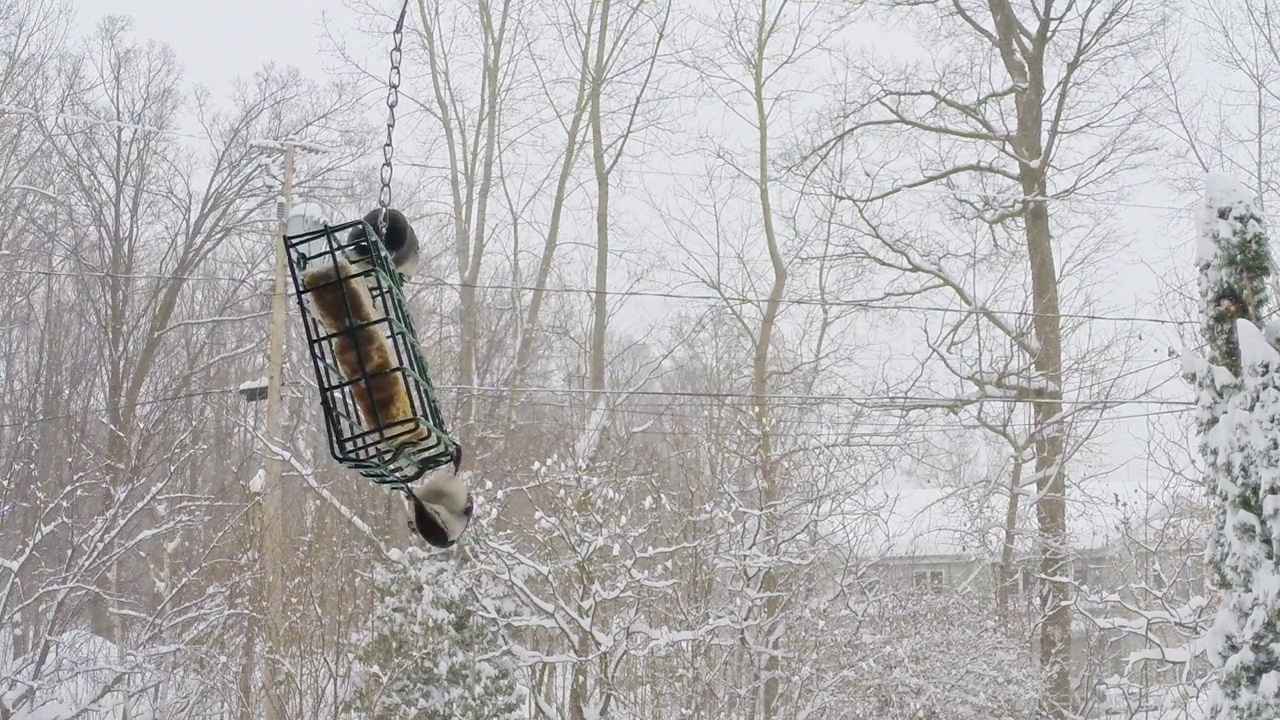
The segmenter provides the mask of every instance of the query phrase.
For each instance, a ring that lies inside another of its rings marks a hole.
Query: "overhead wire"
[[[755,401],[755,396],[749,393],[733,392],[650,390],[649,391],[542,387],[507,388],[467,385],[444,384],[434,386],[438,391],[564,394],[582,395],[586,394],[637,397],[658,397],[708,399],[730,399]],[[947,398],[899,395],[871,395],[863,396],[843,395],[797,394],[772,394],[764,396],[767,400],[778,400],[794,402],[832,402],[871,405],[877,402],[907,402],[925,404],[977,404],[983,402],[1008,402],[1021,403],[1038,400],[1033,398]],[[9,428],[65,419],[81,419],[132,407],[145,406],[224,394],[239,393],[242,388],[216,388],[142,400],[132,403],[96,407],[88,411],[65,413],[0,424],[0,428]],[[1065,405],[1100,407],[1116,407],[1122,405],[1167,406],[1191,408],[1197,404],[1193,401],[1169,400],[1142,398],[1123,398],[1098,400],[1058,401]],[[794,410],[811,406],[789,406]],[[626,406],[616,408],[625,412]]]
[[[196,281],[214,281],[236,283],[240,284],[264,280],[266,276],[249,275],[244,277],[201,275],[188,275],[141,273],[115,273],[103,271],[63,271],[11,268],[0,269],[0,274],[7,275],[23,275],[49,277],[73,278],[82,279],[88,277],[95,277],[113,279],[140,280],[173,280]],[[6,253],[0,252],[0,258]]]
[[[865,301],[840,298],[782,298],[777,301],[785,305],[799,305],[829,307],[850,307],[873,310],[944,312],[951,313],[1009,315],[1032,318],[1044,315],[1033,311],[1013,310],[979,307],[960,307],[880,301]],[[685,294],[666,291],[604,290],[603,295],[612,296],[726,302],[749,304],[764,304],[770,302],[770,298],[749,297],[725,294]],[[595,290],[583,288],[560,288],[505,284],[471,284],[432,279],[423,283],[460,289],[467,288],[486,290],[583,294],[588,295],[597,294]],[[1078,313],[1053,313],[1057,317],[1072,319],[1125,322],[1142,322],[1177,325],[1194,324],[1194,321],[1140,316],[1124,316]]]
[[[1008,402],[1033,404],[1056,403],[1067,405],[1131,404],[1148,405],[1195,405],[1195,401],[1134,398],[1100,401],[1029,397],[976,396],[914,396],[903,394],[864,395],[802,393],[772,393],[761,396],[765,399],[801,402],[820,402],[849,403],[861,405],[882,402],[951,405],[973,404],[980,402]],[[754,401],[757,396],[747,392],[693,391],[531,387],[511,387],[464,385],[437,385],[437,389],[490,393],[536,393],[638,397],[683,397],[717,399],[736,399]]]
[[[148,399],[108,406],[99,406],[88,411],[84,411],[42,416],[25,420],[0,424],[0,428],[4,429],[44,423],[57,420],[72,419],[86,419],[117,410],[175,402],[183,400],[205,397],[239,391],[235,389],[209,389],[181,394]]]
[[[1031,429],[1037,426],[1033,421],[1010,421],[1006,423],[988,422],[990,423],[956,421],[946,422],[914,421],[900,420],[896,421],[856,418],[835,419],[781,418],[775,421],[782,426],[806,426],[829,427],[839,425],[848,425],[856,427],[881,428],[909,431],[921,429],[943,431],[984,429],[991,426],[1003,426],[1012,429]],[[697,409],[714,410],[747,410],[745,405],[686,405],[638,407],[634,405],[621,405],[609,409],[622,415],[695,421],[702,424],[715,419],[710,412],[697,414],[672,411]],[[1168,409],[1107,416],[1101,419],[1106,422],[1137,419],[1190,412],[1195,408],[1176,407]],[[536,408],[572,409],[579,406],[534,401],[528,404]],[[793,406],[774,406],[774,409],[803,409]],[[1097,409],[1105,409],[1106,402],[1100,402]]]
[[[63,121],[93,127],[104,127],[115,130],[124,130],[151,135],[208,142],[210,137],[170,130],[123,121],[76,114],[43,111],[32,108],[8,104],[0,104],[0,115],[14,115],[34,118],[47,121]]]
[[[866,301],[843,298],[809,298],[784,297],[777,300],[781,305],[858,308],[866,310],[931,312],[979,315],[985,314],[1033,318],[1046,314],[1033,311],[978,307],[961,307],[877,300]],[[142,273],[113,273],[102,271],[60,271],[14,268],[0,268],[0,274],[27,275],[72,278],[99,277],[147,280],[171,280],[225,282],[240,284],[270,281],[268,275],[250,275],[243,277],[211,275],[181,275]],[[764,304],[772,299],[725,294],[693,294],[651,290],[606,290],[602,294],[608,297],[665,299],[688,301]],[[595,295],[595,289],[507,284],[470,284],[431,278],[414,281],[418,286],[520,292],[542,292],[553,294]],[[1052,314],[1059,318],[1108,322],[1138,322],[1162,325],[1196,325],[1196,321],[1133,315],[1113,315],[1065,312]]]

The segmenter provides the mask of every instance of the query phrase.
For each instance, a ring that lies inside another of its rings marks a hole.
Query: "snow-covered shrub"
[[[372,617],[372,627],[360,649],[356,669],[357,683],[346,704],[351,716],[371,720],[497,720],[522,718],[522,695],[515,662],[502,643],[491,616],[510,611],[505,602],[484,579],[483,573],[469,572],[448,554],[413,547],[393,553],[392,562],[374,569],[374,579],[379,598]]]
[[[987,600],[971,593],[916,593],[888,597],[874,603],[861,620],[856,638],[846,655],[854,665],[850,687],[852,718],[945,718],[949,720],[1000,720],[1033,717],[1037,699],[1042,693],[1042,678],[1027,644],[999,621],[993,605]]]

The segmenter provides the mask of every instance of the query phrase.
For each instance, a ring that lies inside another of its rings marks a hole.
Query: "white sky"
[[[288,62],[310,75],[318,74],[323,69],[321,16],[324,11],[340,17],[347,14],[341,0],[219,0],[215,2],[175,2],[171,0],[80,0],[78,20],[81,30],[90,30],[104,15],[115,14],[131,16],[138,37],[165,41],[174,48],[189,80],[207,87],[217,95],[235,78],[249,75],[267,61]],[[388,7],[398,0],[389,0]]]

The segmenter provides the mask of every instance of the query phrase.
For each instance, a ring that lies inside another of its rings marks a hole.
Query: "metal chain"
[[[381,237],[385,238],[388,224],[391,201],[393,167],[392,160],[394,149],[393,137],[396,123],[395,111],[398,104],[401,68],[403,29],[409,3],[409,0],[405,0],[393,33],[393,47],[390,54],[390,67],[387,85],[388,89],[387,103],[388,115],[383,153],[384,158],[381,170],[381,188],[379,198],[380,213],[378,230]]]

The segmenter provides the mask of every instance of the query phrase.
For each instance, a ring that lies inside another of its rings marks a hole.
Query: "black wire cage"
[[[462,450],[447,430],[402,290],[402,279],[381,242],[365,240],[378,237],[369,223],[359,220],[334,226],[328,225],[285,237],[286,253],[318,386],[331,454],[338,462],[381,485],[406,486],[430,471],[452,463],[456,469]]]

